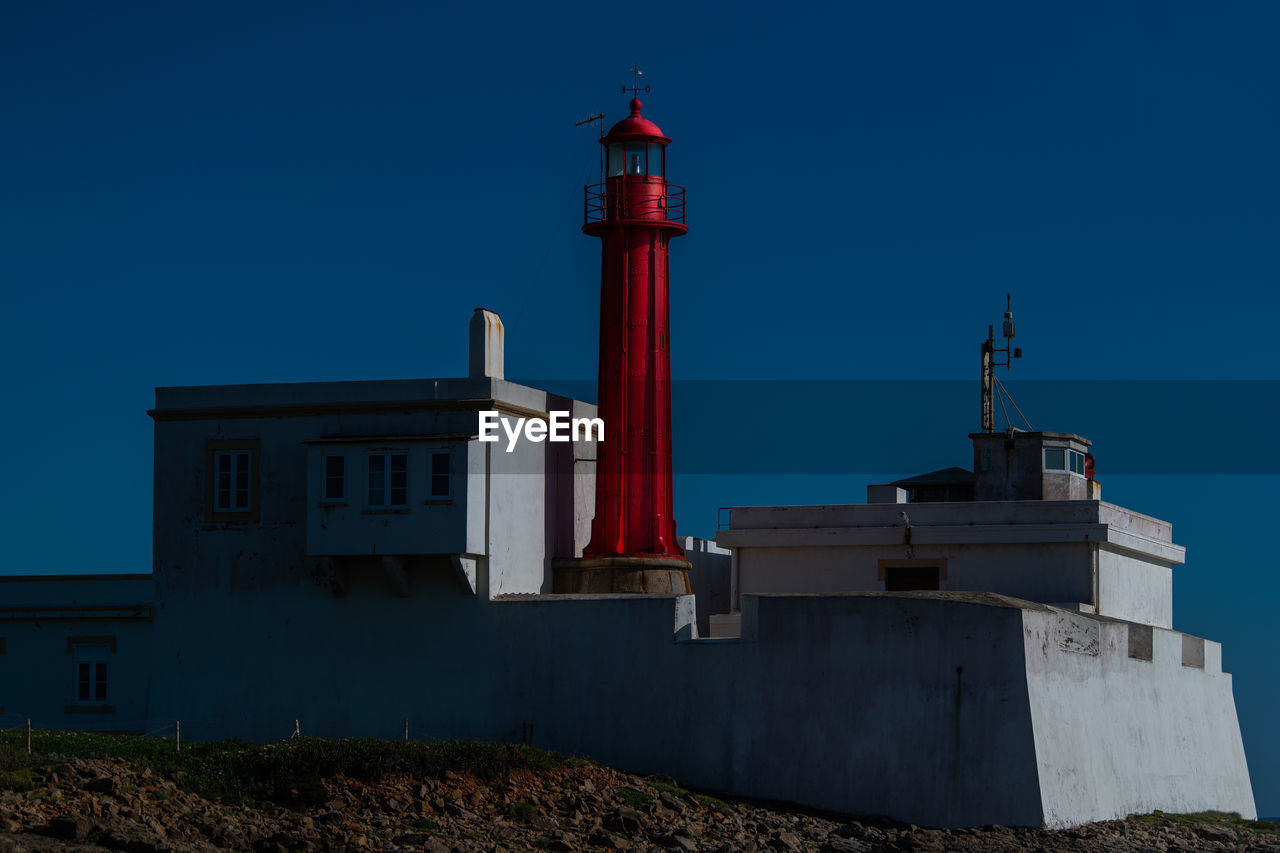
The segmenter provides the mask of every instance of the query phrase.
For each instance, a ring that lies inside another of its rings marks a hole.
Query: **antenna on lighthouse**
[[[574,126],[579,127],[597,124],[599,125],[599,134],[602,138],[604,134],[603,123],[605,116],[603,113],[594,113],[576,122]]]
[[[589,126],[595,124],[599,124],[599,137],[604,138],[604,123],[605,115],[602,113],[593,113],[575,123],[575,127]],[[604,183],[604,150],[602,145],[599,157],[599,179],[600,183]]]

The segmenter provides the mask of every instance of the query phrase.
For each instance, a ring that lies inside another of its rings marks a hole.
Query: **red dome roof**
[[[629,116],[618,122],[611,128],[605,139],[627,139],[639,137],[655,138],[667,142],[671,142],[662,132],[656,124],[640,115],[641,103],[638,98],[633,98],[630,103],[631,112]]]

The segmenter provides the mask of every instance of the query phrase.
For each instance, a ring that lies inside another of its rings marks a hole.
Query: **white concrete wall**
[[[1025,625],[1028,689],[1046,824],[1052,828],[1158,810],[1180,813],[1215,810],[1239,813],[1248,820],[1257,818],[1229,677],[1220,671],[1220,646],[1207,642],[1204,667],[1183,666],[1183,634],[1154,628],[1151,662],[1129,657],[1129,626],[1055,612],[1025,612]],[[1071,620],[1093,625],[1096,644],[1083,646],[1070,640]]]
[[[696,600],[698,633],[700,637],[711,637],[710,614],[724,614],[732,610],[732,598],[731,555],[729,550],[718,546],[712,541],[690,536],[681,536],[679,541],[691,566],[689,573],[691,590]]]
[[[312,444],[307,447],[307,553],[314,556],[484,553],[483,538],[468,543],[469,446],[466,440],[402,439]],[[403,452],[408,456],[407,509],[380,509],[367,506],[367,457],[374,452]],[[346,497],[342,502],[323,501],[323,458],[331,454],[344,456]],[[433,500],[428,494],[433,451],[450,452],[451,496]]]
[[[734,507],[731,512],[732,529],[718,532],[717,541],[734,549],[736,595],[757,592],[827,592],[883,590],[884,582],[879,575],[880,560],[936,560],[945,570],[939,589],[995,592],[1042,603],[1090,605],[1104,615],[1165,627],[1172,625],[1172,566],[1183,561],[1184,549],[1172,543],[1170,524],[1105,502],[1083,501],[1022,501],[792,507]]]
[[[1173,571],[1171,566],[1130,552],[1121,552],[1109,547],[1100,547],[1097,554],[1098,574],[1097,606],[1100,614],[1170,629],[1173,623]]]
[[[169,598],[166,625],[181,625],[185,641],[157,645],[151,727],[179,718],[192,737],[284,738],[297,717],[307,733],[323,736],[397,736],[408,717],[413,736],[517,740],[525,723],[533,726],[535,745],[595,758],[633,771],[668,773],[687,785],[846,812],[881,814],[924,825],[1072,823],[1131,808],[1217,808],[1249,812],[1248,783],[1226,677],[1213,670],[1220,659],[1213,643],[1206,646],[1206,671],[1167,665],[1164,640],[1158,640],[1156,664],[1079,652],[1116,643],[1128,627],[986,594],[952,593],[745,597],[740,640],[692,640],[692,597],[546,596],[497,600],[467,595],[443,572],[415,577],[412,598],[397,598],[373,582],[355,583],[345,600],[314,586]],[[1230,758],[1207,788],[1199,779],[1223,750]],[[1123,745],[1163,731],[1147,748]],[[1096,789],[1082,806],[1080,787]]]
[[[28,717],[36,728],[139,732],[145,730],[151,668],[151,606],[154,587],[150,575],[72,576],[0,576],[0,728],[22,727]],[[107,646],[107,696],[105,702],[78,702],[74,647],[79,641]]]
[[[1074,544],[921,546],[912,548],[913,560],[933,560],[945,566],[946,577],[939,582],[942,590],[990,591],[1039,602],[1092,602],[1093,594],[1087,543]],[[874,591],[884,590],[884,581],[878,577],[880,560],[904,560],[908,551],[901,545],[884,546],[820,546],[797,548],[738,547],[738,587],[741,594],[778,592],[803,593]]]

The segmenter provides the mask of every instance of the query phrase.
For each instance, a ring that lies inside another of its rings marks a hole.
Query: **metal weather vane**
[[[633,66],[630,70],[633,75],[633,84],[630,88],[624,85],[620,87],[620,92],[625,93],[629,88],[633,93],[633,98],[638,98],[638,93],[642,91],[646,93],[651,92],[651,87],[647,85],[641,88],[638,84],[639,77],[643,76],[643,72],[639,70],[637,64],[633,64]]]

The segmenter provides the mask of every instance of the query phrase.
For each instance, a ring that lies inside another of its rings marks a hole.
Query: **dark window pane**
[[[343,457],[327,457],[326,461],[327,473],[325,481],[325,499],[336,500],[343,498],[345,481],[343,469]]]
[[[1065,451],[1061,448],[1046,448],[1044,451],[1044,468],[1047,470],[1065,470]]]
[[[390,493],[391,494],[390,505],[395,506],[403,506],[407,504],[407,493],[406,489],[402,487],[398,488],[393,486]]]
[[[229,474],[231,469],[231,457],[227,454],[220,454],[218,457],[218,469],[219,473]]]
[[[394,472],[407,472],[407,454],[393,454],[391,457],[391,470]]]
[[[381,472],[385,470],[385,464],[386,460],[384,456],[380,455],[373,455],[369,457],[369,469],[371,473],[376,472]]]
[[[97,663],[96,668],[95,701],[105,701],[107,696],[107,684],[106,675],[107,665],[104,663]]]
[[[82,663],[78,665],[78,701],[88,701],[90,696],[90,665],[87,663]]]
[[[447,475],[433,475],[431,479],[431,497],[449,497],[449,479]]]
[[[447,453],[434,453],[432,457],[432,468],[431,473],[434,475],[449,474],[449,469],[450,455]]]

